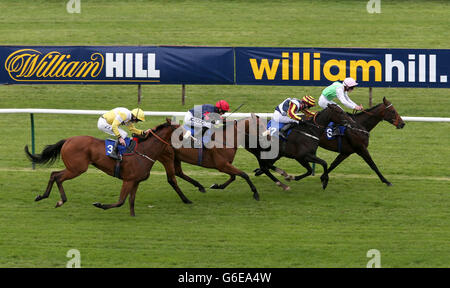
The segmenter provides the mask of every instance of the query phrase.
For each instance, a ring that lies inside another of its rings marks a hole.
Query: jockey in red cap
[[[229,105],[227,101],[223,100],[219,100],[215,105],[210,104],[198,105],[188,111],[185,116],[184,121],[185,125],[189,127],[196,127],[201,128],[205,127],[208,128],[212,128],[212,124],[217,124],[223,118],[220,116],[229,111]],[[191,135],[189,130],[185,135],[184,138],[188,138]]]

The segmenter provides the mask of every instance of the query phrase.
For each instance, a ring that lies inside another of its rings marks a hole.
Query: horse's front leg
[[[93,203],[94,206],[105,210],[112,208],[114,208],[121,207],[124,203],[129,194],[133,191],[133,188],[136,184],[136,190],[137,188],[136,182],[132,181],[123,181],[123,182],[118,202],[117,202],[113,204],[102,204],[98,202]]]
[[[181,163],[179,160],[175,159],[174,164],[175,172],[176,176],[177,176],[197,187],[200,192],[204,193],[206,192],[204,187],[197,181],[193,179],[185,174],[184,173],[181,167]]]
[[[362,157],[369,166],[375,171],[378,176],[380,180],[388,186],[392,186],[392,183],[387,180],[381,173],[372,159],[367,149],[365,148],[357,153],[357,154]]]
[[[210,186],[210,189],[224,189],[237,178],[236,177],[235,175],[230,175],[230,177],[226,182],[222,184],[218,184],[216,183]]]
[[[329,180],[328,173],[327,165],[326,161],[323,160],[317,157],[316,155],[312,154],[308,154],[301,158],[296,159],[301,165],[307,169],[307,172],[299,176],[295,176],[294,180],[298,181],[312,174],[313,171],[309,163],[310,162],[316,163],[321,165],[322,166],[324,171],[321,177],[320,177],[322,184],[323,189],[326,189]]]
[[[248,184],[250,187],[253,193],[253,197],[255,200],[259,200],[259,195],[256,188],[246,173],[238,169],[229,163],[227,162],[220,167],[216,167],[219,171],[230,175],[230,176],[235,175],[239,176],[245,179]]]

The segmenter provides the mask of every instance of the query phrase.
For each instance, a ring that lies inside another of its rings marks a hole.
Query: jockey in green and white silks
[[[319,106],[323,108],[323,109],[327,108],[328,104],[336,104],[332,99],[338,98],[342,104],[351,109],[360,111],[364,109],[362,105],[358,105],[351,100],[348,95],[348,92],[351,92],[358,83],[352,78],[346,78],[342,83],[338,81],[334,82],[323,90],[321,95],[318,101]]]

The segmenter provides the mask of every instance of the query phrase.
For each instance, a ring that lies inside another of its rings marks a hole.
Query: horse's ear
[[[171,119],[167,118],[166,117],[166,122],[170,124],[171,124]]]

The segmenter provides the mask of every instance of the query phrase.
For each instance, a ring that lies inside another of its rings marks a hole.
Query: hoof
[[[287,191],[291,189],[289,186],[286,186],[282,188],[284,189],[282,190]]]
[[[98,208],[102,208],[103,210],[103,205],[101,203],[97,202],[93,203],[92,205]]]
[[[199,187],[198,190],[202,193],[206,193],[206,191],[204,187],[202,186],[203,187]]]
[[[323,181],[322,182],[322,186],[324,191],[327,187],[328,183],[328,179],[327,179]]]
[[[41,200],[44,199],[41,195],[37,195],[39,196],[36,196],[34,201],[36,201],[36,202]]]
[[[188,199],[184,200],[186,201],[182,201],[186,204],[192,204],[193,202]]]
[[[285,180],[289,182],[292,180],[296,180],[295,177],[289,175],[285,177]]]
[[[253,194],[253,198],[257,201],[261,200],[260,199],[259,195],[257,192]]]
[[[218,184],[214,184],[210,186],[210,189],[221,189],[219,185]]]
[[[388,186],[393,186],[393,184],[389,182],[384,183]]]
[[[56,204],[55,208],[61,207],[64,203],[62,200],[59,200]]]
[[[259,168],[258,168],[253,171],[255,174],[255,176],[259,176],[263,174],[263,171]]]

